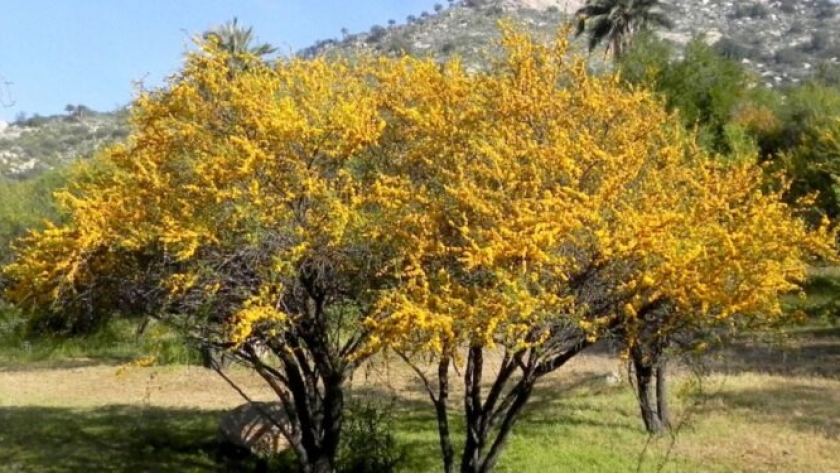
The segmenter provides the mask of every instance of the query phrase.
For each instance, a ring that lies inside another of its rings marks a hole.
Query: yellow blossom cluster
[[[560,318],[577,324],[592,337],[617,319],[633,334],[640,310],[653,300],[668,299],[691,324],[713,323],[742,313],[772,318],[779,313],[778,296],[803,277],[808,256],[830,253],[832,237],[825,228],[810,232],[772,192],[762,190],[761,170],[744,156],[722,163],[708,156],[647,91],[622,89],[617,78],[590,76],[583,61],[569,57],[565,31],[549,46],[503,26],[503,55],[487,72],[469,73],[456,58],[442,65],[426,59],[360,57],[353,60],[289,59],[272,66],[261,64],[232,73],[226,55],[211,44],[189,57],[183,71],[164,89],[143,94],[135,103],[131,139],[97,157],[99,171],[79,180],[59,196],[69,223],[33,234],[21,243],[18,259],[6,269],[13,299],[38,306],[70,296],[90,281],[119,269],[127,252],[160,247],[174,271],[160,286],[174,296],[202,286],[212,298],[220,283],[203,281],[201,260],[210,248],[232,248],[268,240],[284,242],[260,270],[266,286],[254,289],[229,319],[231,340],[241,342],[263,321],[285,328],[304,321],[307,313],[277,309],[287,285],[301,273],[302,261],[331,268],[324,273],[357,299],[359,323],[369,332],[365,351],[387,346],[444,354],[465,343],[524,347],[542,342],[541,328]],[[591,267],[597,268],[604,297],[620,297],[622,303],[596,313],[571,284]]]

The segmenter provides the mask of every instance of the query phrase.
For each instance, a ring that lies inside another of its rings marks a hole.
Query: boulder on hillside
[[[280,402],[253,402],[241,405],[230,411],[222,417],[219,428],[219,439],[221,443],[232,445],[248,450],[255,454],[260,455],[279,453],[289,448],[289,443],[280,430],[277,424],[283,425],[288,423],[288,418]]]

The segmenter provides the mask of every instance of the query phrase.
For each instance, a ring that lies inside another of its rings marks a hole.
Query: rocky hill
[[[30,118],[22,118],[11,124],[0,122],[0,177],[23,178],[36,175],[46,170],[63,164],[71,160],[90,156],[100,147],[123,139],[128,135],[127,111],[100,113],[81,106],[68,111],[68,115],[60,115],[45,117],[36,115]]]
[[[694,37],[702,36],[722,53],[741,62],[772,86],[799,82],[812,74],[819,64],[840,64],[840,8],[833,0],[666,0],[667,12],[675,24],[672,30],[659,32],[660,36],[675,44],[678,50]],[[342,54],[359,50],[368,50],[379,53],[425,55],[443,59],[454,54],[462,56],[470,67],[480,67],[484,59],[479,52],[497,36],[496,25],[501,18],[529,28],[540,34],[547,34],[572,19],[573,13],[585,3],[581,0],[463,0],[437,6],[435,12],[409,16],[404,24],[376,25],[366,32],[348,35],[341,40],[324,40],[303,51],[303,55]],[[592,55],[596,67],[602,65],[602,55]],[[575,45],[582,49],[584,40],[580,39]]]
[[[667,0],[668,12],[675,24],[673,30],[660,32],[660,36],[681,47],[694,37],[702,35],[722,53],[741,62],[771,86],[800,82],[822,64],[840,65],[840,7],[831,0]],[[498,35],[498,20],[505,19],[547,37],[572,18],[574,12],[584,4],[582,0],[442,0],[430,11],[410,15],[404,19],[391,19],[384,25],[374,25],[368,31],[356,33],[344,31],[341,39],[325,39],[299,52],[304,57],[342,55],[363,51],[396,55],[405,53],[443,60],[454,55],[460,55],[467,67],[476,70],[487,62],[488,46]],[[9,126],[0,123],[0,175],[15,176],[31,175],[75,157],[88,155],[99,146],[125,136],[124,115],[68,112],[67,116],[39,117],[17,122]],[[602,54],[592,54],[591,59],[594,68],[609,67]],[[574,42],[576,47],[584,49],[584,39]]]
[[[675,25],[673,30],[661,35],[679,44],[684,44],[693,36],[704,34],[709,42],[715,43],[721,52],[742,62],[761,76],[770,86],[798,82],[812,74],[815,67],[823,63],[836,64],[840,63],[840,10],[837,4],[829,0],[756,0],[750,1],[728,0],[672,0]]]

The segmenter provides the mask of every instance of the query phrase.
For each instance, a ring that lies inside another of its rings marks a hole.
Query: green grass
[[[664,463],[663,471],[727,471],[704,469],[702,461],[684,458],[667,458],[670,441],[669,437],[651,438],[645,434],[635,407],[635,399],[631,391],[622,386],[613,388],[599,387],[602,380],[592,378],[575,388],[569,390],[544,387],[537,392],[534,401],[515,428],[508,446],[496,471],[513,473],[534,472],[609,472],[634,471],[641,461],[641,471],[655,471]],[[440,464],[435,420],[425,403],[408,406],[397,414],[397,435],[402,444],[409,446],[404,472],[440,472]],[[453,425],[455,432],[464,432],[464,423],[457,418]],[[645,452],[648,440],[653,442]]]

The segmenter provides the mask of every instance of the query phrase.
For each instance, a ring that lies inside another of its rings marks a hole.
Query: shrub
[[[799,2],[795,0],[782,0],[778,8],[783,12],[788,14],[792,14],[796,12],[796,7],[795,3]]]
[[[764,19],[769,15],[769,11],[767,7],[760,3],[748,2],[744,2],[736,6],[735,10],[731,16],[736,19],[748,18],[753,19]]]
[[[791,25],[788,31],[788,34],[801,34],[805,32],[806,30],[806,25],[804,24],[800,21],[794,21]]]
[[[748,77],[743,67],[736,62],[718,55],[713,48],[705,44],[702,40],[696,39],[689,44],[686,50],[684,59],[672,64],[660,74],[656,88],[664,94],[669,108],[679,110],[686,125],[691,126],[698,125],[701,129],[701,136],[705,137],[704,142],[711,150],[725,154],[732,150],[725,131],[726,124],[731,120],[732,114],[749,87]]]
[[[807,44],[803,45],[803,50],[807,52],[815,53],[820,52],[828,48],[831,44],[831,40],[829,34],[823,31],[814,31],[811,36],[810,40]]]
[[[504,8],[499,5],[494,5],[486,10],[486,14],[489,16],[500,16],[504,14]]]
[[[714,44],[714,49],[719,55],[733,60],[752,59],[757,56],[757,52],[752,48],[736,41],[729,37],[725,37]]]
[[[405,34],[396,33],[398,34],[392,36],[386,49],[386,52],[399,56],[404,55],[410,55],[412,51],[412,45],[410,41]]]
[[[818,1],[814,8],[815,13],[815,17],[822,20],[831,19],[835,17],[837,13],[837,6],[830,0],[818,0]]]
[[[670,61],[672,54],[672,48],[669,44],[650,32],[642,32],[636,38],[622,57],[618,65],[622,78],[630,84],[645,84],[656,89],[656,84],[663,71],[670,67]]]
[[[698,125],[699,142],[713,151],[725,154],[734,151],[752,149],[754,144],[748,134],[753,124],[747,122],[768,117],[752,117],[752,109],[738,110],[748,94],[757,95],[743,66],[734,60],[741,56],[752,55],[754,51],[726,38],[714,46],[709,46],[699,38],[694,40],[687,46],[684,59],[671,61],[671,46],[652,35],[642,34],[619,62],[620,71],[624,80],[632,84],[645,85],[660,93],[670,109],[679,110],[684,124],[690,128]],[[735,113],[747,114],[739,120],[729,127]]]
[[[840,88],[840,65],[826,62],[818,63],[817,69],[814,75],[814,80],[821,84],[831,87]]]
[[[360,401],[348,408],[345,420],[338,460],[338,471],[342,473],[387,473],[394,472],[404,459],[404,449],[399,447],[394,436],[393,413],[393,405],[372,401]]]
[[[375,25],[371,27],[369,35],[366,42],[372,43],[379,42],[387,33],[387,29],[379,25]]]
[[[36,113],[36,114],[29,118],[24,120],[20,123],[22,126],[34,128],[41,127],[49,122],[49,117],[45,117],[40,115]]]
[[[792,47],[778,49],[773,56],[777,64],[800,64],[809,60],[808,55],[796,48]]]

